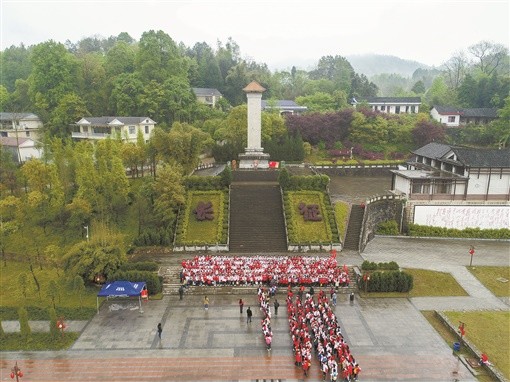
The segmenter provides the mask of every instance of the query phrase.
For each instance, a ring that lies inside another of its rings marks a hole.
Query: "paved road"
[[[210,381],[242,381],[267,379],[302,380],[302,373],[293,363],[286,311],[281,307],[279,316],[272,319],[274,335],[273,350],[269,354],[265,349],[259,323],[256,318],[250,326],[246,324],[244,315],[240,315],[237,304],[239,296],[210,294],[211,306],[207,312],[201,307],[201,296],[186,295],[182,302],[175,296],[166,296],[162,301],[151,301],[144,305],[142,314],[136,307],[138,302],[111,302],[123,306],[122,310],[110,310],[108,305],[103,305],[99,314],[86,324],[79,339],[70,350],[58,352],[1,352],[0,380],[9,380],[8,374],[16,359],[30,381],[151,381],[199,380]],[[340,295],[336,311],[346,338],[356,359],[362,366],[361,381],[475,381],[472,376],[452,354],[452,350],[431,327],[418,310],[425,309],[488,309],[509,310],[509,305],[493,296],[464,269],[470,259],[467,253],[470,243],[450,240],[402,239],[377,237],[368,246],[362,256],[352,253],[341,253],[338,261],[358,265],[365,259],[372,261],[397,261],[402,267],[432,269],[451,272],[470,295],[465,297],[395,299],[357,298],[352,306],[345,295]],[[508,265],[510,247],[508,242],[477,242],[474,265]],[[316,360],[308,381],[321,380]],[[158,322],[164,324],[161,344],[157,338],[156,327]],[[244,296],[247,305],[256,306],[256,296]],[[254,308],[255,316],[260,313]]]

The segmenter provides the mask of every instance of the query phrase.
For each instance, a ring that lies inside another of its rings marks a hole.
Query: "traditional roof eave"
[[[252,81],[244,88],[243,89],[244,92],[249,93],[263,93],[266,89],[260,85],[257,81]]]

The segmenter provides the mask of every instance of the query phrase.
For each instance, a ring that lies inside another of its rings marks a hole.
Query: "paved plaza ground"
[[[218,295],[211,293],[209,311],[202,308],[202,296],[186,295],[181,302],[177,296],[165,296],[161,301],[150,301],[143,305],[143,314],[139,311],[137,302],[110,301],[102,306],[100,312],[90,322],[70,324],[82,333],[70,350],[55,352],[1,352],[0,380],[9,380],[10,369],[16,359],[24,372],[26,381],[205,381],[304,380],[302,371],[294,365],[285,306],[285,293],[278,296],[281,303],[278,315],[272,318],[274,339],[271,353],[266,350],[261,332],[260,317],[256,295]],[[397,238],[376,237],[361,256],[355,253],[340,253],[338,260],[350,265],[360,265],[364,259],[377,262],[396,261],[402,267],[440,270],[450,272],[470,295],[465,297],[417,298],[394,298],[380,299],[356,297],[354,304],[350,304],[346,295],[340,295],[335,311],[351,351],[362,368],[360,381],[471,381],[476,380],[453,354],[451,344],[446,344],[421,314],[419,310],[509,310],[508,300],[495,297],[464,268],[470,261],[467,251],[474,241],[477,251],[473,265],[510,265],[510,242]],[[241,315],[237,303],[241,296],[245,301],[245,308],[251,306],[254,313],[253,323],[247,324],[245,314]],[[308,381],[322,380],[318,367],[318,361],[314,360]],[[162,341],[158,340],[156,328],[160,321],[163,325]]]

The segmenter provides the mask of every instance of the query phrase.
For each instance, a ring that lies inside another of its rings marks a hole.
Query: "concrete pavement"
[[[274,336],[273,349],[269,354],[265,349],[261,332],[256,296],[210,295],[209,311],[202,308],[202,296],[186,295],[181,302],[177,296],[166,296],[162,301],[150,301],[143,306],[143,315],[137,308],[137,302],[112,301],[108,303],[121,305],[122,309],[110,309],[109,305],[103,305],[99,314],[84,326],[81,336],[70,350],[57,352],[1,352],[0,380],[8,380],[10,369],[16,359],[29,381],[166,381],[189,380],[218,381],[241,381],[269,379],[291,381],[303,380],[302,371],[294,366],[283,295],[278,318],[273,316],[272,325]],[[464,309],[475,310],[486,309],[509,310],[508,304],[494,296],[475,279],[464,267],[469,264],[469,241],[413,239],[376,237],[361,256],[354,253],[339,253],[339,263],[360,265],[364,259],[377,262],[395,261],[405,268],[431,269],[451,272],[459,283],[471,295],[466,297],[391,299],[356,298],[352,306],[347,295],[339,295],[336,313],[347,341],[362,369],[360,381],[474,381],[474,378],[452,353],[451,344],[446,344],[420,313],[422,309],[453,310]],[[509,242],[476,242],[477,253],[473,263],[477,265],[509,265]],[[237,302],[241,296],[245,301],[245,308],[251,306],[255,314],[252,325],[246,324],[246,316],[240,314]],[[314,359],[309,381],[321,380],[317,363]],[[164,324],[161,344],[157,338],[156,327],[158,322]]]

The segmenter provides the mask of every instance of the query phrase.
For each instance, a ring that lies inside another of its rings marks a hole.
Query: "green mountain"
[[[431,69],[430,66],[415,61],[403,59],[395,56],[372,54],[366,54],[362,55],[352,55],[346,57],[353,67],[355,72],[364,74],[369,78],[375,75],[386,73],[391,74],[395,73],[403,77],[410,78],[416,69],[420,68],[427,69]]]

